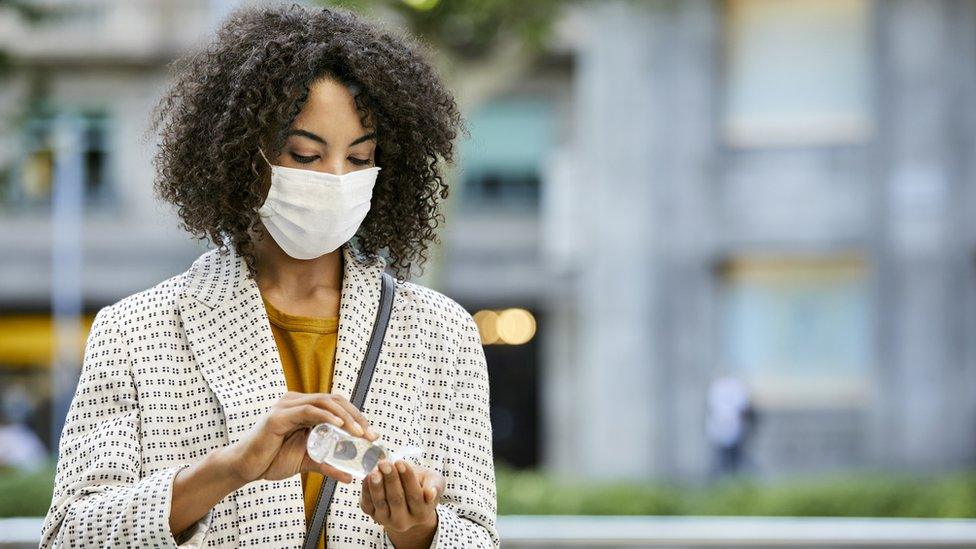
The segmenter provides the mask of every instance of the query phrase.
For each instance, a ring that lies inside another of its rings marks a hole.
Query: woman
[[[186,271],[100,310],[89,334],[79,383],[62,434],[52,505],[44,523],[41,546],[184,547],[300,547],[324,475],[338,480],[319,547],[498,547],[486,363],[472,316],[451,299],[417,284],[399,279],[384,343],[361,411],[349,402],[376,314],[382,273],[388,266],[404,277],[423,262],[441,216],[437,207],[448,191],[438,170],[438,158],[452,161],[452,142],[463,124],[454,101],[411,39],[381,30],[342,10],[295,7],[239,10],[224,23],[213,43],[180,64],[173,83],[154,113],[152,129],[161,129],[156,193],[176,206],[183,226],[198,238],[210,238],[218,247],[201,255]],[[423,454],[392,463],[385,459],[363,481],[310,459],[304,450],[309,428],[327,421],[370,440],[380,439],[391,447],[420,446]]]

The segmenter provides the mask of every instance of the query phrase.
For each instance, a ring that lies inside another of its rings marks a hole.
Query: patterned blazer
[[[256,281],[249,279],[243,258],[231,247],[204,252],[186,271],[99,310],[87,340],[79,382],[62,431],[52,503],[43,525],[40,547],[178,547],[168,527],[173,475],[213,450],[238,441],[287,390],[278,352]],[[477,328],[470,314],[448,297],[415,283],[398,281],[390,323],[362,411],[375,431],[394,448],[413,443],[425,451],[407,460],[440,471],[446,479],[446,489],[436,509],[439,523],[432,548],[497,548],[496,499],[486,363]],[[300,547],[307,527],[300,474],[280,481],[253,481],[222,500],[192,527],[192,536],[179,547]],[[350,398],[371,331],[380,295],[380,273],[387,267],[383,257],[362,255],[347,244],[342,249],[344,260],[339,327],[332,392]],[[360,483],[348,484],[338,483],[326,521],[326,544],[331,548],[364,547],[394,549],[383,528],[359,508]]]

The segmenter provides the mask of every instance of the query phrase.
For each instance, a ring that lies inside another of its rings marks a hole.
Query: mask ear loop
[[[274,167],[267,158],[261,147],[259,147],[259,152],[264,159],[265,159],[266,163],[268,163],[269,167]]]
[[[274,167],[267,158],[261,147],[259,147],[259,152],[271,169],[273,170]],[[259,207],[255,209],[258,211],[260,216],[260,207]]]

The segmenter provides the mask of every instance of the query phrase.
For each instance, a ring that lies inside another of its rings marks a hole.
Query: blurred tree
[[[570,0],[319,0],[320,3],[348,8],[373,18],[386,20],[406,27],[430,46],[440,70],[455,90],[456,97],[463,108],[473,108],[525,73],[541,55],[545,54],[553,23]]]
[[[333,0],[325,2],[363,12],[379,8],[394,12],[417,34],[422,36],[435,46],[449,51],[453,54],[468,60],[489,56],[502,42],[509,40],[519,40],[532,51],[540,51],[548,37],[551,22],[555,19],[561,6],[568,2],[557,0]]]

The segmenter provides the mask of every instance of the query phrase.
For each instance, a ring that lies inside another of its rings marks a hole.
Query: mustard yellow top
[[[291,391],[310,393],[315,392],[327,393],[331,391],[338,329],[338,317],[312,317],[293,315],[280,311],[262,296],[280,356],[287,387]],[[319,490],[324,478],[320,473],[301,473],[307,523],[311,521],[311,517]],[[324,530],[318,542],[318,549],[325,549]]]

